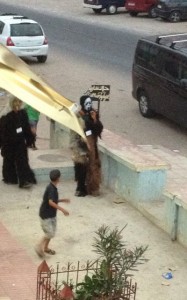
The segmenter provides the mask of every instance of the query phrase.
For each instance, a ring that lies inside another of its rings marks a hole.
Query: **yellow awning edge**
[[[85,135],[81,125],[77,117],[76,112],[78,108],[78,105],[72,101],[64,97],[57,92],[32,71],[27,64],[18,57],[12,53],[9,49],[2,45],[0,45],[0,88],[4,89],[18,98],[24,102],[30,105],[37,110],[51,119],[67,127],[76,132],[85,139]]]

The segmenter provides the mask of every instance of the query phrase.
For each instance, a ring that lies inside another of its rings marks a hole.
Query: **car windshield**
[[[39,24],[33,23],[22,23],[18,24],[11,24],[11,36],[42,36],[43,34],[42,30]]]

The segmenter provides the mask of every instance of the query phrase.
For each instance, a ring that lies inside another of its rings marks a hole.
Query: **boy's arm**
[[[70,199],[64,198],[63,199],[59,199],[58,202],[70,203]]]
[[[49,201],[49,205],[56,209],[57,209],[63,212],[64,215],[66,216],[70,215],[68,214],[70,213],[63,208],[54,202],[52,202],[54,201],[50,199]]]

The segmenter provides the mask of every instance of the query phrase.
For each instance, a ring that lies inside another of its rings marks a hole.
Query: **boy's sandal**
[[[51,249],[47,249],[45,250],[44,251],[44,252],[50,254],[51,255],[55,255],[57,253],[53,250]]]

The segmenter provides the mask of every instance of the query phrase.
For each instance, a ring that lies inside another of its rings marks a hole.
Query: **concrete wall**
[[[137,171],[133,169],[126,165],[125,161],[119,161],[115,155],[111,153],[107,153],[102,151],[104,149],[100,149],[100,155],[102,163],[102,175],[104,185],[112,189],[117,194],[125,198],[127,201],[135,203],[141,201],[150,201],[154,200],[159,199],[162,194],[165,185],[166,179],[166,170],[161,168],[162,169],[153,169]]]
[[[165,193],[163,196],[165,205],[164,207],[165,227],[165,231],[169,233],[173,241],[177,240],[179,242],[184,246],[187,247],[187,208],[184,202],[175,195],[173,195],[169,193]]]
[[[102,164],[103,183],[117,194],[123,197],[134,205],[136,205],[140,202],[148,202],[160,199],[164,189],[166,182],[167,171],[168,167],[165,163],[149,153],[143,151],[136,146],[128,143],[123,144],[122,139],[118,137],[109,131],[105,131],[103,139],[99,144],[100,155]]]
[[[53,149],[65,148],[66,150],[69,146],[70,134],[70,130],[67,128],[52,120],[50,120],[50,148]]]

